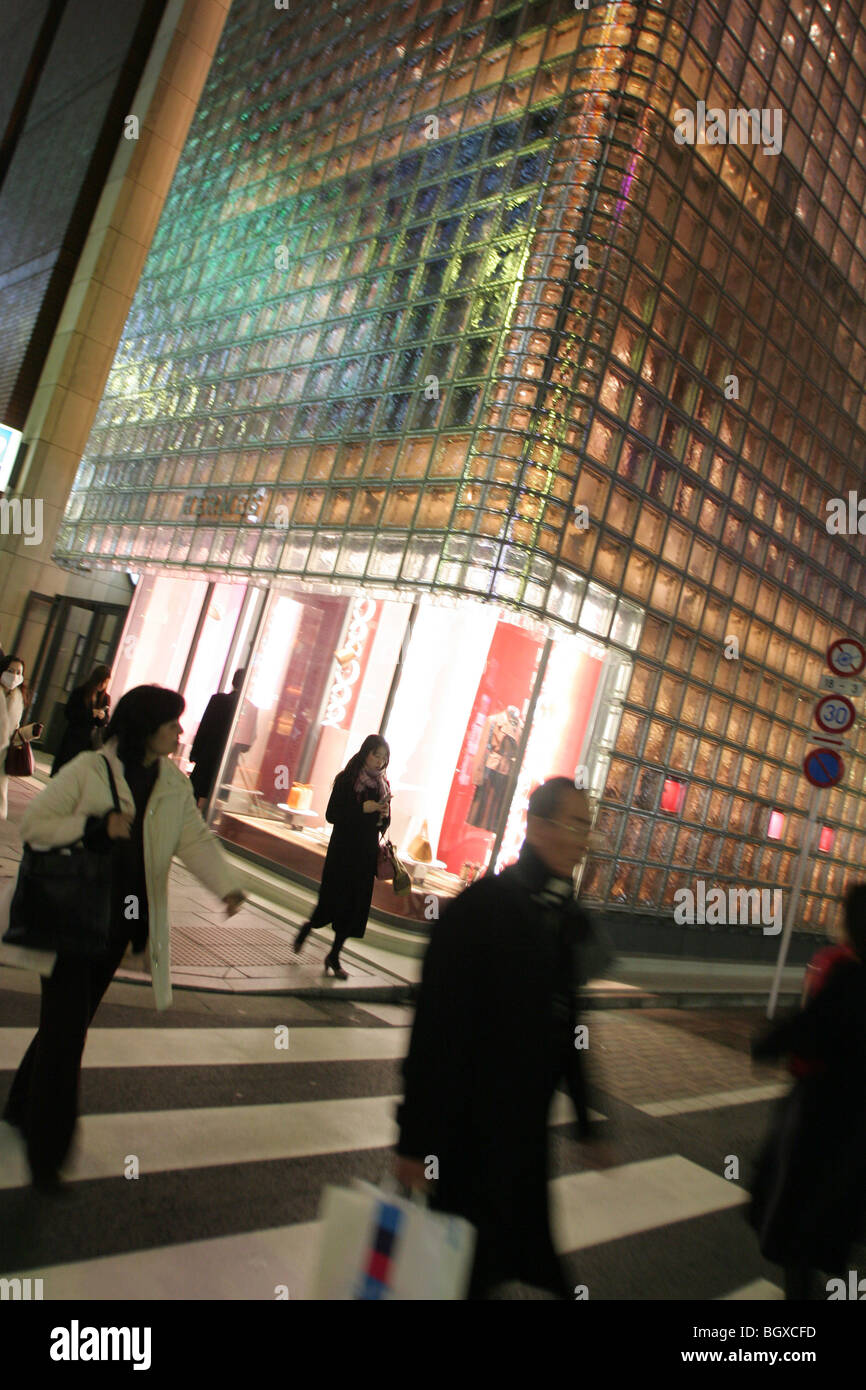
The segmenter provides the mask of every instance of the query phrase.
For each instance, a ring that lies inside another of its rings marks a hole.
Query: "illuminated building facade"
[[[866,28],[847,3],[566,4],[564,0],[307,6],[303,20],[251,0],[235,1],[155,239],[58,539],[57,558],[142,572],[114,688],[147,678],[185,686],[192,730],[208,695],[236,664],[249,664],[225,799],[213,807],[221,834],[313,878],[331,776],[372,728],[389,738],[397,843],[430,845],[428,884],[448,894],[468,872],[512,856],[523,830],[527,791],[545,775],[581,773],[599,799],[598,844],[582,879],[587,898],[646,920],[669,917],[676,890],[695,881],[761,887],[790,883],[808,791],[799,766],[828,640],[866,632],[866,576],[859,537],[828,534],[825,503],[856,488],[863,464],[866,249]],[[814,932],[830,924],[835,896],[866,853],[861,730],[845,783],[825,796],[822,847],[807,879],[801,922]],[[707,111],[768,113],[710,144]],[[681,142],[684,113],[701,112],[694,143]]]

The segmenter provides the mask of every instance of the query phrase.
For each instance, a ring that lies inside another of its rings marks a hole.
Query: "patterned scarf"
[[[370,799],[380,801],[390,795],[390,787],[384,773],[371,772],[363,767],[355,781],[354,786],[355,793],[363,800]],[[370,792],[369,799],[364,793]]]

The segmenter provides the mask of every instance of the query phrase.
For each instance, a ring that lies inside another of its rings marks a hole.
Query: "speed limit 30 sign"
[[[856,712],[852,703],[847,697],[839,695],[828,695],[818,700],[814,712],[814,718],[820,730],[828,734],[842,734],[852,727],[856,718]]]

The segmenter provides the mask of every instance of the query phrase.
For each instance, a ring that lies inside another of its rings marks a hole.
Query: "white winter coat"
[[[189,779],[168,758],[160,758],[157,779],[146,807],[142,834],[149,917],[149,942],[143,958],[128,952],[123,963],[150,969],[157,1010],[167,1008],[172,1003],[169,917],[167,895],[168,877],[173,855],[177,855],[195,876],[219,898],[241,889],[214,835],[207,829],[197,808]],[[72,844],[82,838],[88,816],[103,816],[114,807],[103,754],[109,759],[114,773],[121,810],[134,816],[135,804],[117,755],[117,740],[111,739],[100,752],[83,752],[67,763],[27,807],[19,828],[22,840],[37,850]],[[6,921],[0,924],[0,935],[6,930]]]
[[[0,684],[0,819],[6,819],[8,808],[8,778],[4,770],[6,755],[11,738],[17,729],[24,741],[31,741],[34,726],[30,724],[19,729],[24,707],[20,686],[7,693]]]

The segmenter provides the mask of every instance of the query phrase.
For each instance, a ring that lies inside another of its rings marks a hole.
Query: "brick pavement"
[[[643,1010],[638,1011],[616,1010],[592,1013],[588,1018],[590,1066],[595,1083],[616,1098],[635,1105],[734,1090],[760,1088],[773,1081],[784,1081],[786,1074],[783,1067],[753,1069],[748,1050],[748,1039],[766,1023],[762,1013],[757,1009],[732,1016],[729,1010],[708,1015],[704,1009],[697,1015],[678,1010]],[[696,1030],[691,1026],[697,1019],[704,1025]]]

